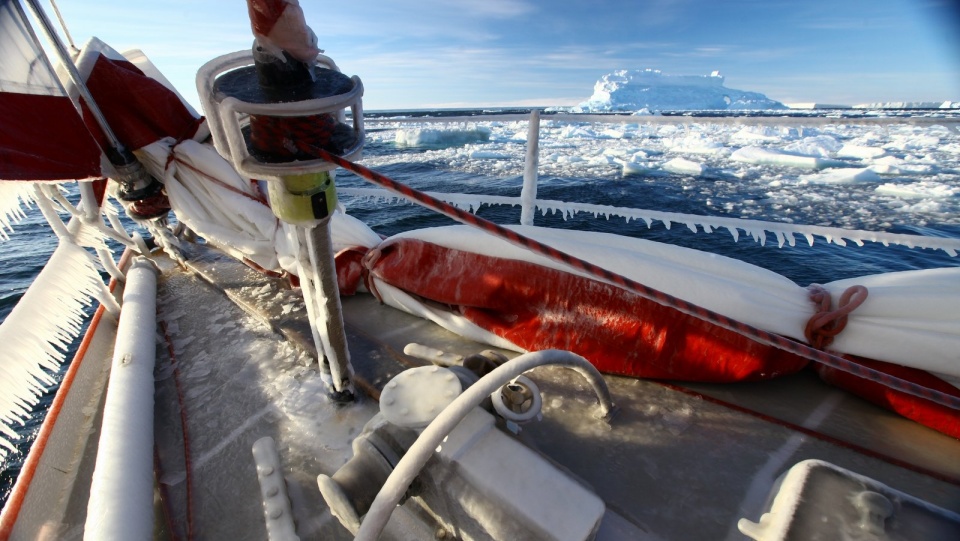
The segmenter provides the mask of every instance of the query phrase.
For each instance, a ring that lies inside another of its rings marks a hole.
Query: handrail
[[[528,207],[543,213],[561,213],[565,220],[579,213],[588,213],[607,218],[620,217],[626,220],[643,220],[650,228],[654,221],[661,221],[668,230],[674,224],[682,224],[695,233],[702,231],[709,233],[721,228],[727,229],[736,243],[739,239],[741,230],[761,245],[765,245],[768,232],[773,234],[779,246],[796,244],[795,235],[801,235],[811,247],[816,237],[821,237],[829,244],[846,246],[848,241],[861,246],[866,242],[898,245],[913,248],[939,249],[951,256],[956,256],[960,251],[960,239],[851,229],[691,214],[594,204],[539,199],[527,200],[522,197],[432,192],[426,192],[431,196],[470,212],[475,212],[483,205],[500,205]],[[409,202],[385,189],[341,187],[337,192],[342,196],[351,196],[378,201]]]
[[[860,246],[867,242],[899,245],[914,248],[941,249],[952,257],[960,253],[960,239],[931,237],[849,229],[679,213],[573,202],[542,200],[536,199],[538,182],[538,153],[541,122],[557,121],[579,123],[628,124],[716,124],[727,125],[820,126],[840,123],[850,125],[881,126],[900,124],[928,126],[941,125],[960,132],[960,112],[946,110],[950,117],[818,117],[799,115],[775,116],[718,116],[549,113],[532,108],[530,115],[517,114],[435,117],[367,118],[367,124],[449,124],[499,121],[501,122],[529,122],[522,189],[519,198],[476,194],[429,193],[432,196],[473,213],[483,204],[521,206],[520,225],[532,225],[536,209],[545,212],[562,212],[565,219],[581,212],[608,217],[617,216],[630,220],[643,220],[650,227],[653,221],[661,221],[668,230],[673,222],[683,224],[695,233],[701,228],[706,232],[725,227],[737,242],[741,230],[762,245],[766,244],[767,231],[775,235],[779,248],[786,244],[795,245],[795,235],[802,235],[812,247],[815,236],[823,237],[829,243],[845,246],[848,240]],[[399,199],[385,191],[366,188],[341,188],[339,194],[382,199]]]
[[[709,116],[675,115],[666,116],[657,114],[645,115],[626,114],[554,113],[540,111],[540,122],[553,121],[575,123],[632,124],[706,124],[759,126],[819,126],[839,124],[862,126],[883,126],[901,124],[924,126],[941,125],[951,127],[960,125],[960,112],[947,109],[943,113],[957,116],[931,117],[900,117],[896,116],[880,117],[832,117],[793,115],[775,116]],[[506,122],[522,122],[530,119],[530,114],[516,114],[434,117],[371,117],[369,111],[365,117],[365,124],[395,123],[406,124],[427,123],[431,124],[446,123],[464,123],[497,121]]]

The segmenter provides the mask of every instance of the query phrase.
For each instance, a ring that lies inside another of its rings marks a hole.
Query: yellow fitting
[[[317,221],[326,218],[332,214],[337,204],[337,199],[333,171],[322,171],[322,172],[288,176],[282,177],[280,182],[268,182],[270,202],[274,215],[285,222],[303,226],[315,225]]]

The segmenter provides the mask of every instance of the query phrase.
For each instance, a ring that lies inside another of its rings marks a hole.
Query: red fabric
[[[366,253],[366,249],[357,247],[352,247],[338,252],[335,256],[335,267],[337,276],[338,288],[341,295],[351,296],[355,294],[359,285],[363,271],[362,259]]]
[[[96,200],[100,206],[103,206],[105,200],[105,196],[107,187],[107,178],[101,178],[93,182],[93,187]]]
[[[248,0],[248,11],[254,33],[267,36],[272,32],[273,28],[282,14],[287,4],[284,0]]]
[[[738,334],[647,300],[608,284],[530,263],[481,255],[442,247],[414,239],[398,239],[382,245],[364,260],[370,274],[398,288],[428,300],[452,306],[473,322],[527,350],[554,348],[570,350],[583,356],[604,372],[637,377],[707,382],[729,382],[767,379],[799,371],[807,364],[806,360],[772,347],[759,344]]]
[[[66,96],[38,95],[7,92],[0,92],[0,117],[4,125],[0,132],[0,180],[40,180],[44,181],[97,178],[101,175],[101,151],[85,127],[72,103]]]
[[[960,412],[918,397],[895,390],[876,382],[823,365],[817,365],[816,370],[824,381],[935,430],[960,440]],[[960,389],[923,370],[852,356],[845,357],[865,366],[907,381],[954,396],[960,397]]]
[[[131,149],[138,149],[167,136],[180,140],[194,135],[202,120],[193,116],[180,100],[178,96],[159,82],[143,74],[138,68],[128,61],[111,59],[101,55],[97,60],[87,81],[87,85],[112,130],[124,145]],[[105,142],[99,127],[85,110],[85,119],[89,128],[101,141]]]

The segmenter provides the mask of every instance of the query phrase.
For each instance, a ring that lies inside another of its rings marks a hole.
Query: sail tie
[[[848,320],[847,316],[862,304],[869,294],[866,286],[856,285],[846,289],[841,295],[836,309],[832,309],[832,301],[829,291],[819,284],[811,284],[808,288],[810,300],[816,305],[817,311],[808,321],[804,331],[805,337],[809,344],[818,349],[822,349],[830,345],[834,339],[846,326]]]

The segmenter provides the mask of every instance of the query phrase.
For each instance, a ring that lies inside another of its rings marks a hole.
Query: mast
[[[319,151],[328,151],[345,157],[358,156],[364,141],[361,100],[363,89],[359,78],[343,75],[330,58],[320,55],[313,31],[307,26],[297,0],[247,0],[255,40],[251,53],[232,53],[209,62],[198,72],[198,88],[218,151],[229,157],[238,171],[250,177],[267,180],[270,205],[275,215],[292,229],[299,245],[298,272],[324,381],[328,384],[328,394],[337,401],[353,400],[352,368],[344,329],[330,231],[330,219],[337,206],[334,165],[319,158]],[[249,114],[249,129],[239,127],[238,115]],[[352,110],[353,126],[346,124],[345,108]]]

